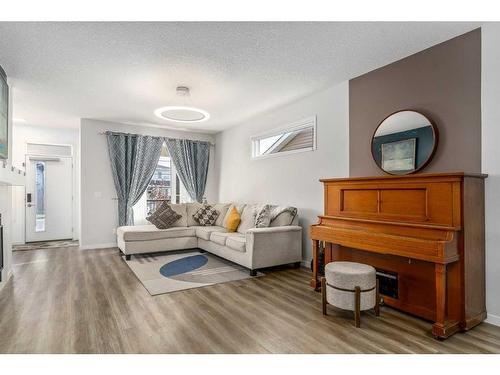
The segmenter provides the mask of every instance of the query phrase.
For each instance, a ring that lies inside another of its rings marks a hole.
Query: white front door
[[[26,242],[73,239],[73,186],[72,157],[50,157],[26,155]]]

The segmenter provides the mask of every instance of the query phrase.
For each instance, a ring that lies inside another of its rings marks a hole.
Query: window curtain
[[[133,210],[133,206],[140,198],[146,189],[153,175],[159,161],[161,150],[164,140],[159,137],[145,136],[133,134],[106,132],[108,148],[114,182],[118,200],[118,209],[119,225],[134,225]]]
[[[210,142],[194,141],[183,139],[172,139],[166,138],[165,141],[168,151],[181,181],[191,197],[198,202],[203,201],[207,178],[210,152]]]

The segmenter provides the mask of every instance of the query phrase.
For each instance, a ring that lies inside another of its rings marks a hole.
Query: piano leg
[[[318,269],[319,247],[319,242],[318,240],[314,240],[312,241],[313,263],[313,273],[312,278],[310,282],[310,286],[316,290],[318,291],[320,287],[320,283],[318,279]]]
[[[447,268],[446,264],[440,264],[436,263],[435,266],[436,299],[436,321],[432,327],[432,334],[438,339],[443,339],[448,337],[460,329],[458,321],[451,321],[447,320],[446,302],[447,300]]]

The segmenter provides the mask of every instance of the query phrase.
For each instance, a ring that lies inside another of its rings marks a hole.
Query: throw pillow
[[[194,215],[193,214],[193,219],[197,222],[202,226],[213,226],[220,213],[219,212],[209,205],[204,205],[196,211]]]
[[[227,232],[234,232],[236,231],[241,220],[240,215],[238,211],[234,205],[232,206],[231,206],[229,214],[228,214],[224,223],[224,227],[229,231]]]
[[[150,216],[145,219],[150,222],[154,225],[159,229],[167,229],[171,227],[178,220],[183,216],[175,212],[170,206],[168,202],[164,201]]]
[[[271,206],[267,204],[261,208],[261,209],[256,216],[255,221],[255,227],[258,228],[262,228],[269,227],[271,220]]]

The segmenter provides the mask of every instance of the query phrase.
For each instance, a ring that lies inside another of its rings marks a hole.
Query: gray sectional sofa
[[[242,204],[234,204],[241,216],[241,221],[236,232],[229,233],[222,225],[232,203],[211,205],[220,212],[214,226],[201,226],[193,219],[193,215],[202,205],[198,203],[189,203],[185,204],[171,204],[172,209],[182,216],[170,229],[158,229],[152,225],[122,226],[117,229],[117,238],[118,246],[128,259],[134,254],[149,253],[198,248],[216,255],[248,268],[251,274],[255,275],[257,269],[286,264],[294,264],[299,266],[302,259],[302,229],[298,224],[298,215],[293,216],[288,212],[283,212],[270,222],[269,227],[261,228],[255,228],[255,216],[258,205]]]

